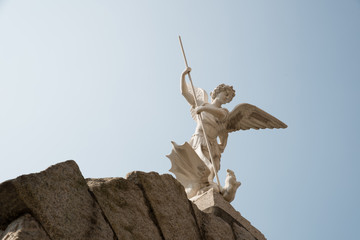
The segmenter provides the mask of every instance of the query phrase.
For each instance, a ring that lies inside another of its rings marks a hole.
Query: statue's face
[[[230,94],[226,91],[223,91],[219,93],[216,97],[216,99],[223,104],[229,103],[231,100]]]

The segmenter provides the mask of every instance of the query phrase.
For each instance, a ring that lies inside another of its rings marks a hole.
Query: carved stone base
[[[231,225],[236,220],[237,224],[245,228],[254,237],[258,240],[266,240],[265,236],[257,229],[253,226],[252,226],[250,222],[243,217],[242,217],[240,213],[233,208],[230,203],[225,200],[221,195],[212,189],[211,189],[191,201],[201,210],[208,213],[212,213],[220,217],[225,220]]]

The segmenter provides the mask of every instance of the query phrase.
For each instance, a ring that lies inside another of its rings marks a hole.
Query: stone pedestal
[[[230,203],[225,200],[220,194],[211,189],[206,192],[197,198],[192,201],[201,211],[208,213],[212,213],[219,217],[220,217],[231,225],[235,224],[239,225],[247,230],[252,236],[258,240],[266,240],[265,236],[257,229],[253,226],[252,226],[250,222],[243,217],[242,217],[240,213],[233,208]]]

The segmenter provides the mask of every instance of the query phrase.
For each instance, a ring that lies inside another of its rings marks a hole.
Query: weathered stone
[[[160,231],[152,220],[150,210],[146,203],[144,196],[140,188],[132,182],[122,178],[104,178],[102,179],[86,179],[90,189],[94,194],[102,210],[107,218],[118,238],[119,239],[137,239],[135,240],[161,239]]]
[[[16,190],[16,186],[14,184],[14,180],[9,180],[0,184],[0,228],[1,230],[5,230],[5,229],[10,222],[16,219],[27,212],[28,212],[28,209],[24,203],[18,196],[18,194]]]
[[[192,203],[187,198],[183,186],[170,175],[166,174],[135,172],[128,174],[127,178],[89,179],[87,184],[74,161],[68,161],[53,166],[42,172],[36,174],[24,175],[0,184],[0,239],[4,240],[23,239],[42,239],[47,240],[70,239],[89,240],[102,239],[106,240],[129,239],[186,239],[257,240],[263,240],[266,238],[244,218],[226,201],[218,194],[210,190],[202,195]]]
[[[49,236],[46,233],[40,224],[29,214],[25,214],[17,219],[11,223],[10,224],[3,233],[4,234],[0,234],[0,239],[9,240],[50,240]]]
[[[256,240],[246,229],[234,223],[233,223],[232,227],[234,232],[235,238],[237,240]]]
[[[74,161],[67,161],[50,167],[44,171],[34,174],[24,175],[10,181],[4,183],[0,185],[1,203],[8,202],[15,202],[15,206],[8,209],[0,205],[0,222],[3,224],[7,221],[26,212],[31,212],[33,216],[44,228],[52,240],[81,239],[114,239],[114,234],[110,227],[105,220],[98,205],[89,192],[88,187],[77,165]],[[5,193],[10,191],[10,196]],[[9,185],[13,188],[9,190]]]
[[[265,236],[257,229],[253,226],[251,224],[248,220],[241,216],[241,214],[232,207],[230,203],[225,200],[220,194],[211,189],[209,190],[192,202],[201,210],[208,213],[212,213],[220,217],[231,225],[234,220],[240,225],[244,227],[247,231],[251,233],[252,236],[259,240],[266,240]]]
[[[200,233],[195,219],[193,215],[193,211],[190,203],[187,198],[186,194],[182,185],[169,174],[160,175],[154,172],[149,173],[139,172],[132,172],[127,175],[127,179],[135,183],[143,190],[145,198],[149,203],[153,212],[164,239],[174,240],[179,239],[185,239],[189,240],[194,239],[201,239]]]
[[[208,240],[234,240],[234,235],[230,225],[220,218],[212,214],[208,214],[203,212],[198,209],[196,205],[192,204],[196,218],[198,224],[200,229],[202,238]]]

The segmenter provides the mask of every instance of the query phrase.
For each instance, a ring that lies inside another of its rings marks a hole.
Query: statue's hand
[[[182,74],[185,75],[189,73],[189,71],[190,73],[192,69],[189,67],[187,67]]]
[[[195,110],[197,114],[200,114],[203,110],[204,112],[204,107],[202,106],[198,106],[198,108],[197,106]]]

